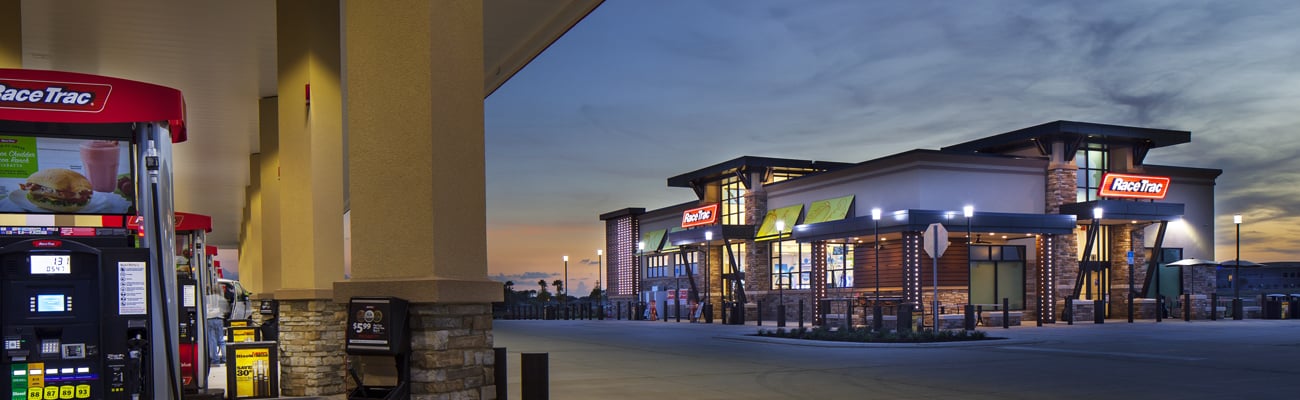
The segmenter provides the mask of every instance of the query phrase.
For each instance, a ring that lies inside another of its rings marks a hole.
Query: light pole
[[[1240,226],[1243,220],[1242,214],[1234,214],[1233,219],[1236,229],[1236,249],[1234,263],[1234,270],[1232,280],[1234,292],[1234,298],[1232,303],[1233,309],[1233,320],[1242,320],[1244,310],[1243,303],[1240,297],[1240,278],[1239,274],[1240,262]]]
[[[568,255],[563,256],[564,268],[564,281],[562,291],[567,294],[569,287],[567,277],[567,266],[569,259]],[[562,301],[567,303],[567,295],[563,295],[561,298]]]
[[[972,219],[974,212],[974,207],[970,205],[963,206],[963,213],[966,219],[967,225],[967,233],[966,237],[967,241],[967,259],[966,268],[968,272],[968,282],[967,303],[964,310],[965,317],[964,321],[966,330],[975,330],[975,322],[973,300],[973,278],[971,270],[972,240]]]
[[[710,267],[711,251],[711,241],[713,237],[712,231],[706,231],[705,234],[706,241],[704,258],[705,268],[705,274],[704,278],[705,284],[705,300],[702,306],[702,312],[705,317],[705,323],[712,323],[713,319],[711,301],[711,271]]]
[[[637,245],[638,257],[638,264],[634,273],[634,294],[636,301],[634,301],[630,307],[635,309],[639,303],[641,294],[639,291],[643,265],[644,265],[644,255],[645,241],[639,241]],[[638,310],[633,317],[640,318],[642,315]]]
[[[604,302],[605,294],[601,287],[601,277],[603,265],[602,261],[603,251],[601,248],[596,250],[598,257],[597,283],[598,297],[597,302],[599,306],[600,312],[603,317],[604,314]]]
[[[875,301],[873,305],[873,331],[880,331],[883,327],[883,318],[882,307],[880,303],[880,262],[879,252],[881,251],[879,231],[879,222],[882,212],[881,208],[872,208],[871,213],[874,224],[874,231],[875,239],[873,243],[874,248],[875,264],[874,272],[875,274]]]
[[[778,272],[777,278],[778,286],[777,327],[785,327],[786,323],[786,307],[783,298],[783,293],[785,277],[785,272]],[[779,220],[775,222],[775,226],[778,232],[777,246],[778,256],[778,268],[784,270],[782,246],[782,239],[784,227],[784,220]]]

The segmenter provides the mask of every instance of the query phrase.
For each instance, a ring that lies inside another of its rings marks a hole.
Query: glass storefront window
[[[1090,143],[1076,153],[1075,160],[1077,169],[1077,202],[1085,202],[1098,199],[1097,193],[1104,173],[1109,170],[1108,148],[1105,144]]]
[[[849,288],[853,287],[854,251],[854,245],[850,244],[827,244],[826,285],[829,288]]]
[[[1001,304],[1001,298],[1008,298],[1010,309],[1023,309],[1025,297],[1025,277],[1024,246],[989,246],[971,246],[971,261],[970,265],[971,287],[970,297],[973,304]]]
[[[812,269],[812,257],[811,244],[805,243],[801,244],[793,240],[785,240],[780,242],[776,241],[769,242],[771,254],[772,276],[771,289],[804,289],[809,288]]]

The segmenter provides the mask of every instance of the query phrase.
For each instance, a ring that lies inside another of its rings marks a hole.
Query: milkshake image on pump
[[[80,155],[85,172],[91,183],[94,192],[113,192],[116,187],[120,153],[120,146],[117,141],[89,140],[80,144]]]

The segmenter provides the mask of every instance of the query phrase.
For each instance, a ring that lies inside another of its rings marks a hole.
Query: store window
[[[745,224],[745,188],[740,179],[734,176],[730,176],[721,180],[721,223],[724,225],[741,225]]]
[[[1023,309],[1025,297],[1025,246],[977,245],[970,248],[971,303],[976,304],[1001,304],[1003,298],[1009,299],[1009,309]]]
[[[1078,151],[1075,157],[1075,161],[1078,168],[1077,173],[1077,202],[1081,203],[1098,199],[1098,192],[1103,176],[1109,169],[1109,161],[1108,148],[1105,144],[1089,143]]]
[[[699,274],[698,265],[698,252],[690,251],[680,254],[675,254],[671,256],[673,263],[673,275],[677,277],[684,277]]]
[[[676,254],[659,254],[661,255],[646,256],[646,265],[645,278],[658,278],[667,277],[669,271],[668,267],[671,261],[671,258],[675,258]]]
[[[771,263],[773,267],[771,289],[809,289],[812,269],[812,258],[811,243],[799,243],[794,240],[768,242],[772,256]]]
[[[853,287],[854,252],[852,244],[831,243],[826,245],[827,262],[826,265],[826,286],[829,288],[849,288]]]

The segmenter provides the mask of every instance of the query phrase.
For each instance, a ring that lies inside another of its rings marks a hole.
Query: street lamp
[[[1240,278],[1239,274],[1240,262],[1240,226],[1243,220],[1241,213],[1233,215],[1233,221],[1236,227],[1236,249],[1234,265],[1234,270],[1232,280],[1234,292],[1233,307],[1233,320],[1242,320],[1244,308],[1243,303],[1240,297]]]
[[[603,251],[601,248],[596,250],[598,257],[597,286],[598,294],[599,296],[597,300],[600,310],[600,315],[603,316],[604,314],[604,302],[605,294],[601,287],[601,277],[603,265],[602,261]]]
[[[786,323],[786,307],[783,298],[783,293],[785,277],[785,272],[778,272],[777,278],[778,286],[778,295],[779,303],[777,309],[777,327],[785,327]],[[783,261],[783,253],[781,248],[782,244],[782,236],[784,228],[784,220],[779,220],[774,223],[778,233],[777,243],[778,247],[778,268],[784,270],[785,268]]]
[[[567,266],[569,259],[568,255],[563,256],[564,266],[564,275],[563,292],[567,294],[568,290],[569,290],[569,286],[567,278]],[[560,298],[565,302],[567,302],[566,295]]]
[[[874,270],[875,276],[875,301],[873,305],[873,330],[880,331],[883,327],[883,317],[882,308],[880,302],[880,261],[879,252],[881,251],[879,231],[879,222],[882,212],[881,208],[872,208],[871,214],[874,224],[874,229],[875,239],[873,243],[874,248],[873,251],[875,258],[875,266]]]
[[[630,308],[636,308],[640,300],[641,293],[639,292],[642,273],[642,269],[644,265],[644,255],[645,241],[639,241],[637,245],[638,259],[638,263],[634,272],[633,283],[634,295],[637,301],[633,302]],[[638,310],[634,316],[630,316],[628,319],[639,318],[643,315]]]
[[[973,299],[973,278],[971,270],[972,240],[972,218],[974,213],[974,209],[973,205],[967,205],[963,207],[963,213],[967,222],[967,233],[966,237],[967,241],[967,259],[966,268],[968,272],[968,282],[967,303],[964,311],[965,317],[965,324],[964,328],[967,330],[975,330],[975,325]]]
[[[705,274],[704,278],[705,284],[705,300],[702,306],[702,312],[705,317],[705,323],[712,323],[713,319],[711,301],[711,272],[710,268],[711,250],[710,246],[713,235],[713,231],[705,231],[705,238],[706,240],[704,258],[705,268]]]

